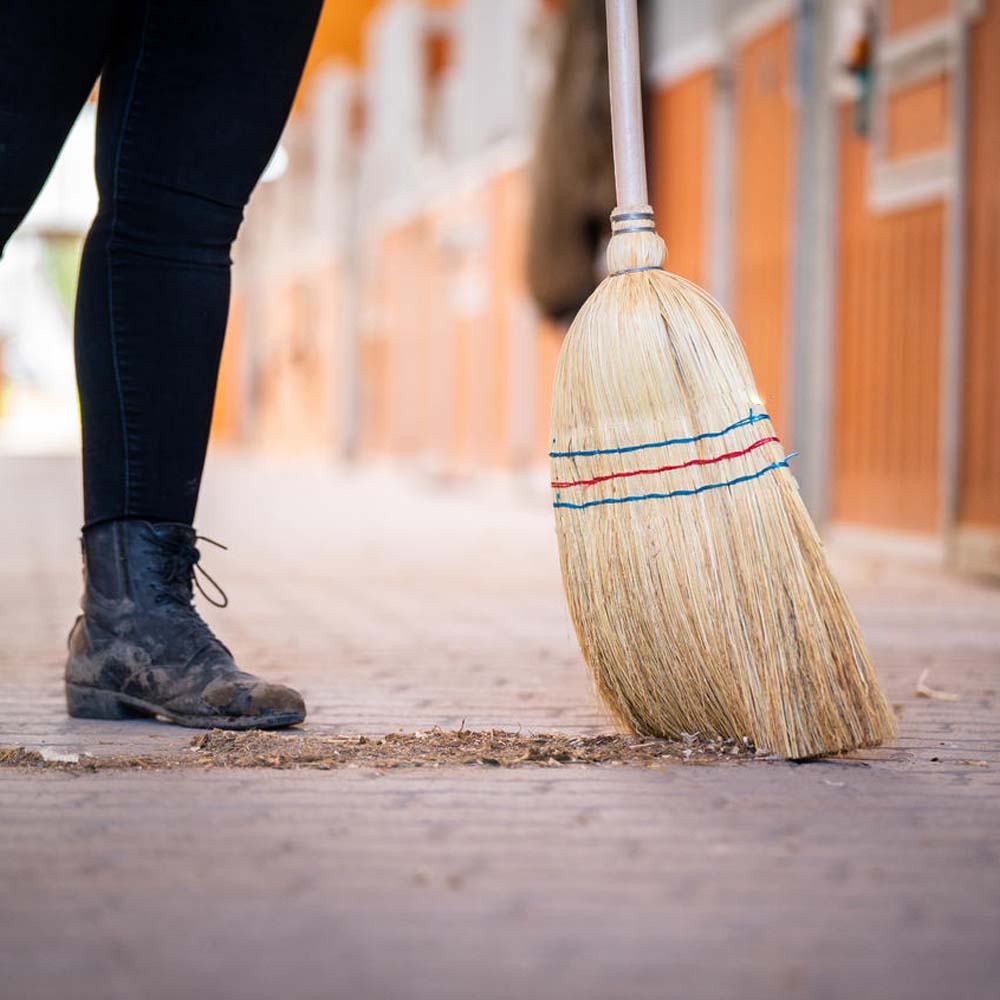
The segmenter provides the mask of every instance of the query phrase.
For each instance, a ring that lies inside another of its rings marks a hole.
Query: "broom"
[[[568,332],[558,363],[551,414],[553,502],[565,591],[578,639],[599,691],[621,723],[637,734],[673,738],[689,732],[750,739],[760,749],[794,759],[879,744],[893,735],[895,726],[851,611],[826,562],[824,552],[757,390],[738,334],[724,311],[703,289],[662,269],[666,247],[655,230],[646,183],[635,0],[606,0],[617,198],[607,256],[609,275],[585,303]]]

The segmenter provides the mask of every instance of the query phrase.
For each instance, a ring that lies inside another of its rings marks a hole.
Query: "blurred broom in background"
[[[603,0],[570,0],[561,7],[561,36],[556,54],[552,86],[540,124],[532,178],[532,210],[528,244],[527,275],[532,296],[544,315],[562,321],[570,321],[598,283],[599,257],[611,233],[606,214],[615,196],[610,117],[606,19]]]
[[[618,718],[635,733],[673,738],[696,732],[751,739],[757,747],[792,759],[880,744],[894,734],[893,720],[843,592],[830,573],[822,547],[758,393],[738,333],[721,307],[695,285],[662,269],[666,247],[656,232],[646,191],[636,0],[606,0],[617,199],[608,253],[609,275],[582,307],[567,336],[557,367],[551,420],[554,505],[565,591],[581,647],[602,695]]]

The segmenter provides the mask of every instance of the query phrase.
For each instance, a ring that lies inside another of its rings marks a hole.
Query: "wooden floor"
[[[127,772],[71,774],[39,769],[0,769],[0,995],[6,998],[408,998],[434,1000],[697,998],[993,999],[1000,970],[1000,592],[916,568],[834,553],[902,724],[897,745],[849,759],[797,765],[775,762],[624,768]],[[507,486],[443,491],[384,474],[346,476],[318,467],[232,459],[211,466],[199,528],[232,548],[225,554],[206,546],[206,567],[228,590],[233,607],[210,617],[249,669],[297,684],[308,698],[311,732],[373,734],[441,725],[594,733],[610,728],[593,701],[563,607],[545,493]],[[192,732],[156,723],[118,724],[67,720],[61,705],[60,658],[79,589],[74,461],[0,458],[0,746],[23,745],[57,754],[151,753],[188,745]],[[917,698],[916,681],[926,668],[930,685],[959,695],[957,702]]]

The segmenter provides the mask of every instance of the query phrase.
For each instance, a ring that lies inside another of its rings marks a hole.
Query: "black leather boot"
[[[193,606],[194,573],[200,557],[194,530],[186,525],[119,520],[87,528],[83,538],[84,578],[83,612],[71,631],[65,676],[68,714],[82,718],[121,719],[139,716],[161,716],[187,727],[236,729],[284,727],[304,721],[304,702],[298,692],[240,671],[228,650],[214,635]]]

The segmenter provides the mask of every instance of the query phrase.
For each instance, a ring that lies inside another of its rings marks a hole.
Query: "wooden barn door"
[[[992,560],[1000,567],[1000,109],[1000,1],[986,0],[981,20],[973,24],[970,40],[968,188],[966,261],[965,350],[963,398],[963,458],[960,471],[958,518],[960,525],[991,529],[998,544]]]
[[[793,96],[793,26],[787,19],[746,42],[736,56],[736,221],[734,253],[734,318],[745,344],[756,381],[779,434],[786,438],[790,428],[790,395],[788,380],[790,342],[789,325],[792,270],[792,216],[794,205],[794,167],[796,124]]]
[[[868,198],[870,143],[855,133],[852,108],[841,108],[840,139],[839,273],[837,310],[836,407],[834,442],[834,517],[844,521],[919,532],[934,532],[940,525],[939,461],[940,367],[942,312],[944,209],[941,201],[895,211],[873,212]]]
[[[952,49],[955,22],[952,0],[885,0],[869,136],[858,135],[849,106],[840,111],[840,175],[833,515],[839,520],[896,530],[939,535],[944,521],[942,442],[944,339],[945,259],[948,191],[953,189],[956,138],[952,114],[956,54]]]

